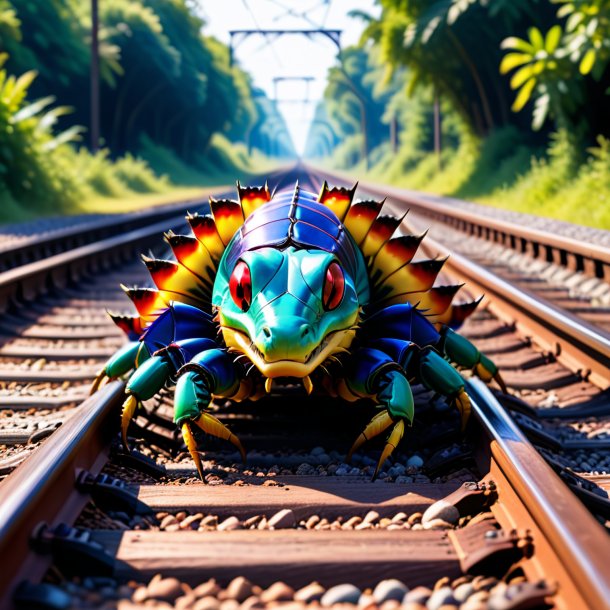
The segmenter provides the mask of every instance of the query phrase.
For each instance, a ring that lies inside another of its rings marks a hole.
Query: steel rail
[[[558,595],[566,609],[585,608],[599,610],[609,607],[610,593],[610,542],[607,533],[577,498],[573,495],[518,428],[484,383],[474,378],[467,382],[467,391],[470,396],[474,413],[489,437],[491,458],[495,463],[490,471],[490,476],[498,486],[501,508],[494,511],[503,528],[510,529],[516,527],[514,507],[507,508],[507,495],[516,495],[534,525],[533,536],[536,562],[544,562],[546,576],[558,578],[560,585]],[[512,492],[507,489],[499,475],[503,475]]]
[[[0,485],[0,555],[3,559],[3,566],[0,572],[0,591],[4,597],[0,604],[7,605],[13,590],[22,578],[34,579],[43,575],[51,560],[31,553],[30,536],[38,524],[43,521],[51,525],[63,522],[72,523],[76,518],[88,500],[88,496],[77,492],[74,485],[78,472],[85,469],[97,475],[106,461],[105,450],[118,428],[118,414],[123,397],[124,382],[116,381],[105,385],[100,391],[83,402],[76,413],[53,434],[52,439],[41,445]]]
[[[526,334],[534,334],[539,342],[547,349],[556,354],[558,360],[563,362],[570,368],[604,389],[610,387],[610,337],[598,328],[564,310],[540,299],[535,295],[500,278],[483,267],[461,255],[450,250],[432,238],[427,237],[421,247],[428,252],[450,257],[442,270],[461,279],[466,279],[469,289],[475,289],[489,297],[488,306],[498,317],[509,323],[513,323]]]
[[[79,276],[107,263],[119,262],[132,255],[135,249],[140,248],[147,243],[156,240],[160,242],[160,238],[165,231],[184,222],[179,218],[172,224],[167,219],[148,226],[130,231],[86,245],[28,264],[0,273],[0,311],[5,311],[15,299],[30,299],[45,293],[54,288],[65,286],[68,282],[76,280]]]
[[[509,248],[579,271],[591,276],[610,280],[610,248],[597,244],[589,243],[512,222],[479,215],[469,211],[451,206],[450,201],[438,201],[441,197],[391,186],[367,182],[359,182],[361,189],[376,196],[386,197],[407,205],[415,212],[433,218],[462,230],[469,234],[502,244]],[[334,171],[330,172],[312,167],[306,166],[305,171],[312,175],[342,182],[353,183],[353,178],[340,172]]]
[[[0,249],[0,272],[13,269],[18,266],[28,264],[84,245],[92,242],[119,234],[127,230],[133,230],[153,223],[172,218],[207,204],[206,195],[229,189],[231,187],[221,187],[213,190],[209,189],[200,197],[157,206],[146,210],[116,215],[86,222],[56,230],[52,230],[45,234],[39,235],[33,235],[20,240],[13,245],[9,243],[8,247]]]

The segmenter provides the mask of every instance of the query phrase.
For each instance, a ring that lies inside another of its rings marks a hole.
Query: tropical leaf
[[[47,96],[23,107],[12,116],[11,123],[15,124],[21,121],[26,120],[38,114],[55,101],[55,96]]]
[[[530,101],[531,97],[536,85],[536,78],[530,78],[521,88],[518,93],[516,98],[512,106],[512,110],[515,112],[518,112],[524,108],[526,104]]]

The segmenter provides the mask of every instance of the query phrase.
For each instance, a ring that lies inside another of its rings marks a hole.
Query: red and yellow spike
[[[361,251],[366,258],[374,257],[388,240],[390,239],[395,231],[401,223],[404,217],[397,218],[396,216],[385,215],[379,217],[374,221],[360,246]]]
[[[325,180],[320,191],[317,200],[332,210],[341,222],[343,222],[351,206],[358,183],[357,183],[350,189],[339,187],[334,187],[330,188]]]
[[[240,204],[241,204],[244,219],[254,212],[257,208],[271,200],[271,194],[266,181],[263,187],[254,187],[252,186],[242,187],[239,181],[237,181],[237,190]]]
[[[163,298],[173,295],[173,299],[205,309],[209,305],[211,296],[211,286],[205,285],[203,281],[192,273],[186,268],[173,261],[154,259],[142,256],[153,281],[162,294]]]
[[[206,285],[212,286],[216,275],[216,266],[210,254],[202,243],[193,236],[177,235],[170,231],[165,234],[165,238],[179,263],[185,267],[192,273],[202,279]]]
[[[224,244],[221,239],[216,226],[214,219],[211,215],[206,215],[202,216],[196,215],[188,215],[187,220],[196,238],[200,241],[210,254],[216,265],[220,260],[225,248]]]
[[[146,326],[151,323],[155,318],[167,308],[169,304],[163,297],[159,291],[151,288],[143,288],[137,287],[129,288],[122,285],[120,286],[133,303],[141,318],[143,325]]]
[[[428,319],[438,327],[445,324],[453,328],[461,325],[476,309],[483,297],[480,297],[479,299],[469,302],[457,304],[452,304],[446,311],[439,315],[428,316]]]
[[[371,226],[375,221],[383,205],[384,201],[380,202],[372,201],[360,201],[351,205],[344,220],[344,224],[350,234],[358,245],[363,241]]]
[[[388,277],[380,284],[376,290],[375,301],[384,300],[408,293],[423,292],[427,291],[432,287],[446,260],[447,259],[432,259],[412,262],[402,267]],[[417,303],[420,299],[407,299],[413,303]]]
[[[145,330],[142,322],[142,318],[138,316],[132,316],[112,313],[111,311],[107,313],[115,324],[128,335],[136,335],[140,336]]]
[[[425,234],[419,236],[411,235],[400,236],[393,238],[386,242],[377,253],[372,261],[369,276],[370,281],[372,285],[376,285],[403,266],[411,262]]]
[[[219,200],[210,197],[210,206],[218,234],[225,247],[239,228],[244,224],[244,216],[241,205],[235,201],[225,199]]]
[[[453,299],[463,285],[464,284],[450,285],[433,287],[427,292],[421,295],[418,307],[426,316],[440,315],[446,312],[451,305]]]

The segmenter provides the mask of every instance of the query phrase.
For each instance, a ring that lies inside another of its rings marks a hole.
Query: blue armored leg
[[[138,341],[133,341],[126,344],[113,355],[106,363],[94,380],[90,392],[91,394],[95,393],[98,389],[108,381],[123,376],[137,366],[137,362],[145,360],[149,355],[144,345]]]
[[[202,349],[209,349],[215,347],[215,343],[211,339],[188,339],[171,344],[157,351],[139,366],[127,382],[126,391],[127,397],[122,406],[121,421],[121,428],[123,443],[126,449],[129,449],[127,441],[127,430],[139,404],[154,397],[177,372],[185,362],[190,358],[191,354],[196,353]]]
[[[206,411],[213,395],[227,397],[232,397],[238,392],[240,385],[240,378],[233,358],[223,349],[208,349],[198,354],[180,370],[175,392],[174,407],[174,421],[181,429],[185,443],[194,461],[201,479],[203,480],[203,469],[195,440],[190,425],[194,424],[208,434],[227,440],[237,447],[245,462],[245,452],[238,438],[218,419]]]
[[[488,382],[494,379],[498,384],[504,393],[507,393],[507,388],[500,374],[496,365],[484,354],[479,351],[471,342],[448,327],[444,326],[441,331],[441,344],[445,355],[452,361],[465,368],[471,369],[484,381]]]
[[[352,364],[340,393],[348,398],[372,397],[383,410],[375,415],[354,443],[348,454],[348,461],[356,450],[366,442],[393,426],[377,465],[373,477],[376,478],[382,465],[395,449],[403,436],[405,427],[405,420],[412,424],[414,412],[413,397],[410,386],[400,362],[400,357],[394,358],[379,349],[369,348],[361,348],[355,352],[351,360]],[[405,352],[406,359],[410,347],[407,342],[395,342],[394,347]]]

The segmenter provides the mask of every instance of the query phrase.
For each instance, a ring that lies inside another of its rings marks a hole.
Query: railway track
[[[205,439],[206,486],[197,482],[194,467],[171,424],[171,396],[149,402],[131,429],[136,452],[126,455],[117,444],[118,409],[122,400],[122,383],[116,381],[82,403],[84,390],[96,367],[122,340],[103,318],[102,307],[118,298],[117,282],[139,280],[139,266],[124,264],[110,252],[115,268],[89,278],[85,291],[63,288],[51,295],[30,294],[33,300],[10,315],[0,355],[5,421],[21,415],[21,424],[2,426],[6,446],[0,467],[10,474],[0,485],[0,552],[11,559],[0,575],[4,607],[132,608],[138,607],[218,609],[347,604],[387,610],[433,608],[608,608],[608,537],[602,525],[610,516],[604,490],[608,460],[606,393],[596,374],[583,375],[582,361],[558,361],[542,339],[500,315],[491,305],[468,322],[465,333],[499,363],[512,395],[494,394],[474,380],[469,383],[476,413],[464,439],[456,416],[421,387],[417,392],[416,420],[393,464],[385,466],[377,482],[370,481],[379,446],[358,454],[351,465],[343,463],[346,450],[367,419],[367,410],[308,399],[290,386],[260,403],[218,404],[216,414],[238,434],[250,451],[247,467],[225,447]],[[131,249],[161,242],[149,236],[128,239]],[[30,395],[37,383],[47,384],[47,394],[34,400]],[[35,354],[28,340],[40,342]],[[61,269],[45,277],[63,277]],[[23,441],[35,442],[30,452]],[[519,428],[505,412],[509,408]]]

